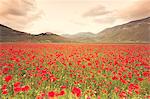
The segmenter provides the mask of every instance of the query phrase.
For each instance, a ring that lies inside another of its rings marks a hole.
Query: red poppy
[[[9,75],[5,77],[5,81],[8,82],[12,80],[12,77],[13,76]]]
[[[73,87],[72,89],[72,93],[78,97],[82,96],[81,95],[81,89],[76,87]]]
[[[144,73],[143,71],[143,76],[147,77],[150,76],[150,72],[149,71],[145,71]]]
[[[45,93],[41,93],[41,95],[43,98],[46,94]]]
[[[4,68],[3,71],[4,74],[7,74],[9,70],[9,68]]]
[[[121,97],[126,97],[126,95],[127,97],[126,92],[122,91],[119,95]]]
[[[120,89],[117,87],[114,88],[114,89],[116,93],[119,92]]]
[[[84,64],[82,67],[83,69],[87,67],[85,66]]]
[[[5,84],[4,84],[1,89],[3,90],[7,89],[7,85]]]
[[[15,84],[14,82],[14,87],[19,87],[21,83],[22,82],[16,82]]]
[[[118,77],[114,76],[113,75],[112,80],[118,80]]]
[[[22,88],[22,92],[23,90],[24,92],[29,90],[31,88],[28,86],[23,86]]]
[[[53,91],[49,92],[48,93],[49,98],[50,97],[54,97],[55,96],[55,92]]]
[[[66,89],[68,87],[64,85],[59,88],[63,89]]]
[[[18,92],[22,91],[22,88],[18,87],[15,87],[14,90],[14,92],[18,93]]]
[[[59,94],[58,92],[58,96],[63,96],[65,93],[64,89],[63,91],[62,89]]]
[[[145,79],[142,78],[138,78],[139,81],[143,81]]]
[[[3,90],[2,93],[4,95],[8,94],[8,91],[7,90]]]
[[[132,95],[132,90],[127,90],[128,94],[131,95]]]
[[[43,99],[43,97],[39,95],[35,97],[37,98],[35,99]]]

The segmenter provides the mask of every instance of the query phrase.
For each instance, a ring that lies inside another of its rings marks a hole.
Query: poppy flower
[[[23,86],[22,88],[22,92],[23,90],[24,92],[29,90],[31,88],[28,86]]]
[[[118,80],[118,77],[114,76],[113,75],[112,80]]]
[[[119,92],[120,89],[117,87],[115,87],[114,90],[116,93]]]
[[[5,81],[8,82],[12,80],[12,77],[13,76],[9,75],[5,77]]]
[[[3,90],[7,89],[7,85],[5,84],[4,84],[1,89]]]
[[[9,70],[9,68],[4,68],[3,71],[4,74],[7,74]]]
[[[146,77],[150,76],[150,72],[149,71],[145,71],[144,73],[143,71],[143,76]]]
[[[137,78],[139,81],[143,81],[145,79],[141,78]]]
[[[16,82],[15,84],[14,82],[14,87],[16,87],[20,86],[21,82]]]
[[[4,95],[8,94],[8,91],[7,90],[3,90],[2,93]]]
[[[78,97],[82,96],[81,95],[81,89],[76,87],[73,87],[72,89],[72,93]]]
[[[126,97],[126,95],[127,97],[126,92],[122,91],[119,95],[121,97]]]
[[[58,96],[63,96],[65,93],[64,89],[63,91],[62,89],[59,94],[58,92]]]
[[[14,90],[15,93],[17,93],[23,90],[21,89],[23,88],[17,87],[15,87]]]
[[[68,87],[64,85],[59,88],[63,89],[66,89]]]
[[[39,95],[35,97],[37,98],[35,99],[43,99],[43,97]]]
[[[54,91],[50,91],[49,93],[48,91],[48,96],[50,97],[54,97],[55,96],[55,92]]]

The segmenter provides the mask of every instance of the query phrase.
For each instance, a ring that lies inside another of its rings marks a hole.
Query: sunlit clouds
[[[149,6],[150,2],[149,0],[1,0],[0,3],[0,23],[22,31],[33,33],[35,34],[43,32],[53,32],[57,34],[63,34],[67,33],[71,34],[81,32],[92,32],[96,33],[108,27],[114,26],[115,25],[122,24],[129,21],[138,19],[150,16],[150,10]]]
[[[0,3],[0,23],[6,25],[11,26],[9,27],[15,28],[19,30],[21,29],[21,30],[25,28],[25,26],[29,24],[33,21],[38,19],[38,17],[39,19],[41,15],[39,14],[41,14],[40,9],[38,12],[37,8],[38,9],[35,4],[35,0],[1,0]]]

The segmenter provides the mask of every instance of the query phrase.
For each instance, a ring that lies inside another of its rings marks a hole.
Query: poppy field
[[[0,99],[150,99],[150,44],[54,44],[48,44],[18,43],[2,43],[0,46]]]

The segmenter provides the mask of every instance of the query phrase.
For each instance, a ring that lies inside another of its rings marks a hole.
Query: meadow
[[[1,43],[0,46],[0,99],[150,99],[150,44],[54,44],[44,44],[22,43]]]

